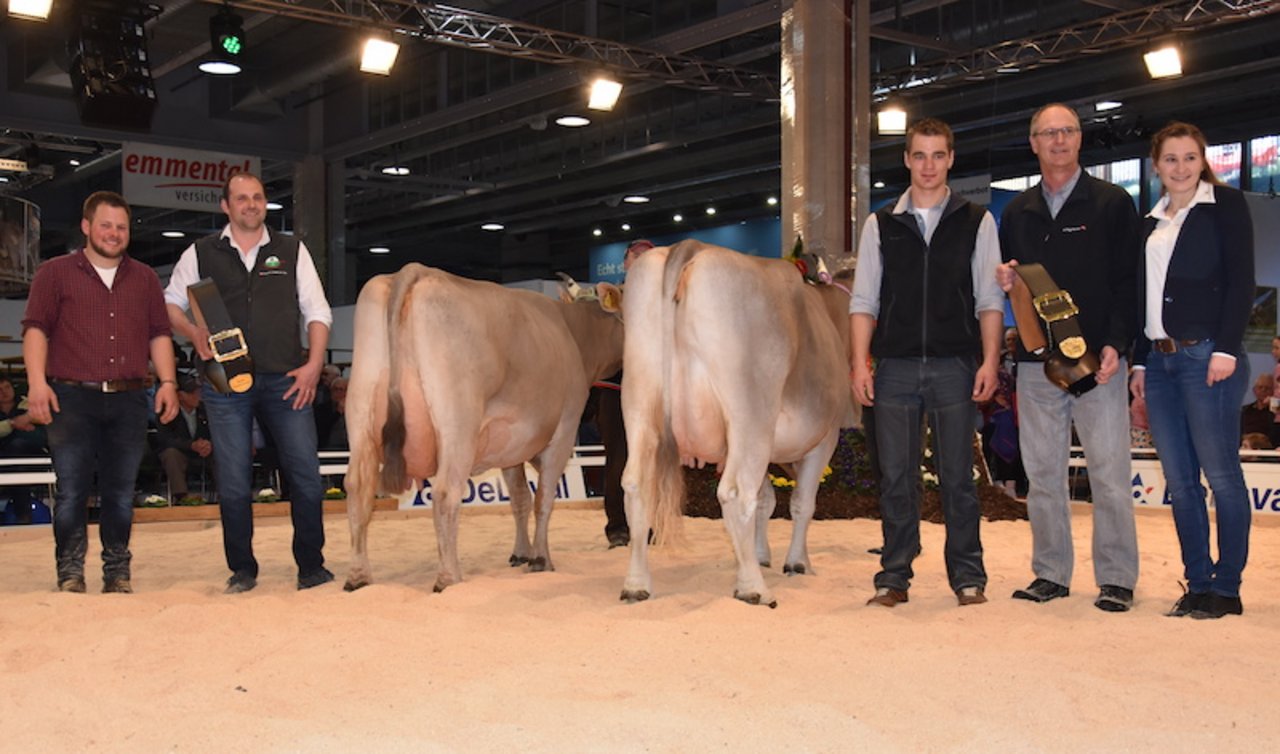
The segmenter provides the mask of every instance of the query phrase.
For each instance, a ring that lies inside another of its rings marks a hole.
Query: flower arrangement
[[[797,483],[796,480],[783,476],[770,473],[768,476],[770,483],[776,488],[794,489]],[[829,466],[825,466],[820,481],[820,485],[828,479],[834,470]]]
[[[324,491],[324,499],[329,500],[334,500],[345,499],[347,496],[346,491],[338,487],[330,487]]]
[[[163,496],[156,494],[149,494],[142,499],[139,505],[140,507],[151,508],[167,507],[169,505],[169,501]]]
[[[196,506],[203,505],[207,502],[202,496],[195,494],[188,494],[181,497],[175,504],[182,506]]]
[[[280,496],[273,488],[261,488],[254,496],[254,502],[277,502],[281,500]]]

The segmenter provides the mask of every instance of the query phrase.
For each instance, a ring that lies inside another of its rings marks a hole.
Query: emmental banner
[[[238,171],[247,171],[259,176],[262,164],[258,157],[159,146],[126,141],[123,146],[122,169],[122,192],[128,202],[135,205],[213,212],[220,213],[221,188],[228,175]]]

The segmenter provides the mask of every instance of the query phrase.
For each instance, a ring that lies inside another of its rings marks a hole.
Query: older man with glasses
[[[1005,262],[996,273],[1002,289],[1012,289],[1017,264],[1040,263],[1058,288],[1069,293],[1078,311],[1072,312],[1087,349],[1099,357],[1095,388],[1077,395],[1058,387],[1038,364],[1020,364],[1017,371],[1020,448],[1029,483],[1027,502],[1033,537],[1033,582],[1012,597],[1040,603],[1068,596],[1074,562],[1067,474],[1072,423],[1085,448],[1093,507],[1093,565],[1100,593],[1094,605],[1105,612],[1129,611],[1138,574],[1138,558],[1131,486],[1125,357],[1138,329],[1137,268],[1139,257],[1139,221],[1133,200],[1123,189],[1084,173],[1078,159],[1083,136],[1076,112],[1056,102],[1041,108],[1031,118],[1030,145],[1039,162],[1043,180],[1011,201],[1003,213],[999,237]],[[1038,360],[1020,342],[1016,359],[1021,363]]]

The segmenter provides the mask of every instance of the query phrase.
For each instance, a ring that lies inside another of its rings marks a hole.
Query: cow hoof
[[[766,560],[759,561],[759,566],[762,568],[771,568],[771,560]]]
[[[516,567],[530,563],[530,559],[529,558],[512,554],[509,559],[509,565],[512,567]]]
[[[784,565],[783,571],[785,575],[803,575],[807,573],[806,566],[802,563],[798,563],[796,564],[790,564]]]
[[[765,604],[772,609],[776,609],[777,605],[776,599],[766,603],[762,602],[762,596],[758,593],[743,594],[735,590],[734,597],[737,599],[752,605],[756,605]]]
[[[637,602],[644,601],[650,597],[650,593],[646,590],[628,590],[624,589],[621,593],[620,600],[633,604]]]
[[[352,592],[364,587],[370,583],[366,580],[348,580],[344,585],[344,591],[348,592]]]
[[[537,572],[554,571],[554,568],[550,564],[546,558],[541,557],[537,557],[528,560],[528,572]]]

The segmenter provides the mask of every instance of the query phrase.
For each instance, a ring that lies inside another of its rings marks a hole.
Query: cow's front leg
[[[453,481],[439,480],[433,487],[433,520],[435,525],[438,549],[439,567],[437,579],[433,589],[437,593],[462,580],[457,548],[459,508],[462,495],[462,485]]]
[[[776,496],[767,472],[759,490],[759,504],[756,510],[755,527],[755,539],[756,559],[761,567],[766,568],[771,567],[771,554],[767,531],[769,522],[776,507]]]
[[[509,564],[513,567],[530,563],[533,558],[533,549],[530,542],[528,527],[529,516],[532,506],[532,501],[523,464],[502,469],[502,476],[510,498],[510,503],[515,525],[515,537],[512,554],[509,559]]]

